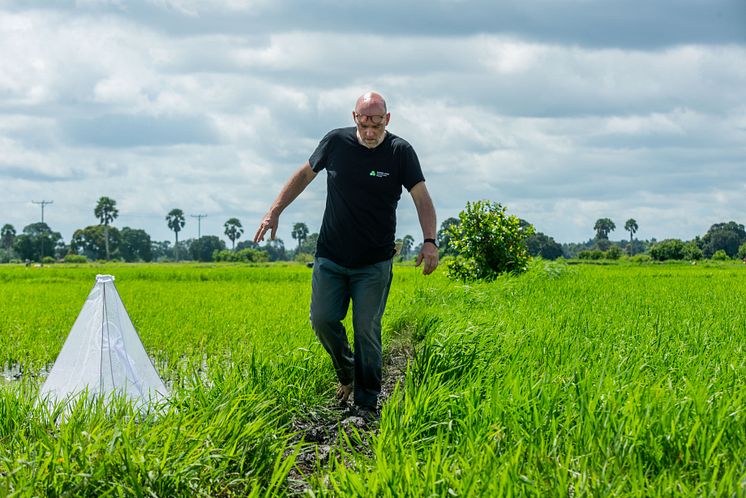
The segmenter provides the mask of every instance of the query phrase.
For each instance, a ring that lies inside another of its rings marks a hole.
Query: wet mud
[[[378,434],[378,420],[357,412],[352,399],[348,403],[342,404],[336,402],[317,411],[309,413],[301,419],[296,419],[292,424],[292,431],[296,434],[291,442],[293,447],[300,443],[301,449],[296,458],[295,465],[288,477],[287,490],[290,495],[301,495],[311,488],[307,478],[329,464],[329,459],[338,456],[337,449],[353,450],[362,455],[372,455],[370,444],[372,437]],[[412,350],[407,344],[393,347],[384,358],[382,389],[379,398],[379,413],[382,406],[386,403],[398,384],[402,382],[409,362],[413,356]],[[288,456],[293,452],[289,449]]]

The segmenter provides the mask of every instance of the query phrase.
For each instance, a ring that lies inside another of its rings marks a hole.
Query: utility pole
[[[53,204],[52,200],[49,201],[43,200],[41,201],[32,201],[32,203],[36,204],[41,206],[41,223],[44,223],[44,209],[46,205]],[[40,241],[41,239],[41,248],[40,263],[43,267],[44,249],[44,242],[45,234],[41,234]]]
[[[198,220],[198,239],[202,238],[201,237],[201,219],[208,216],[206,215],[208,214],[199,214],[195,215],[190,215],[191,217],[199,219]]]
[[[41,206],[41,222],[44,223],[44,210],[45,206],[49,204],[53,204],[53,201],[49,201],[43,200],[41,201],[32,201],[32,203],[36,204]]]

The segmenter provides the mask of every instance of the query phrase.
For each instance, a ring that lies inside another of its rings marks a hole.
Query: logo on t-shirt
[[[373,170],[368,174],[373,177],[383,178],[389,176],[389,173],[387,172],[377,171]]]

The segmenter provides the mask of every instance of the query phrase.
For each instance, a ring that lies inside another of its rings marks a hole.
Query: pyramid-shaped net
[[[163,399],[168,393],[146,352],[130,319],[114,284],[114,277],[109,275],[97,275],[96,281],[57,358],[40,392],[40,396],[50,401],[69,399],[87,390],[88,394],[108,396],[113,394],[125,395],[139,404]]]

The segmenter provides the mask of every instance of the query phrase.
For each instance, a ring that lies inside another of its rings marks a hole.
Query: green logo
[[[370,172],[370,176],[377,176],[376,172],[377,171],[373,170]]]

